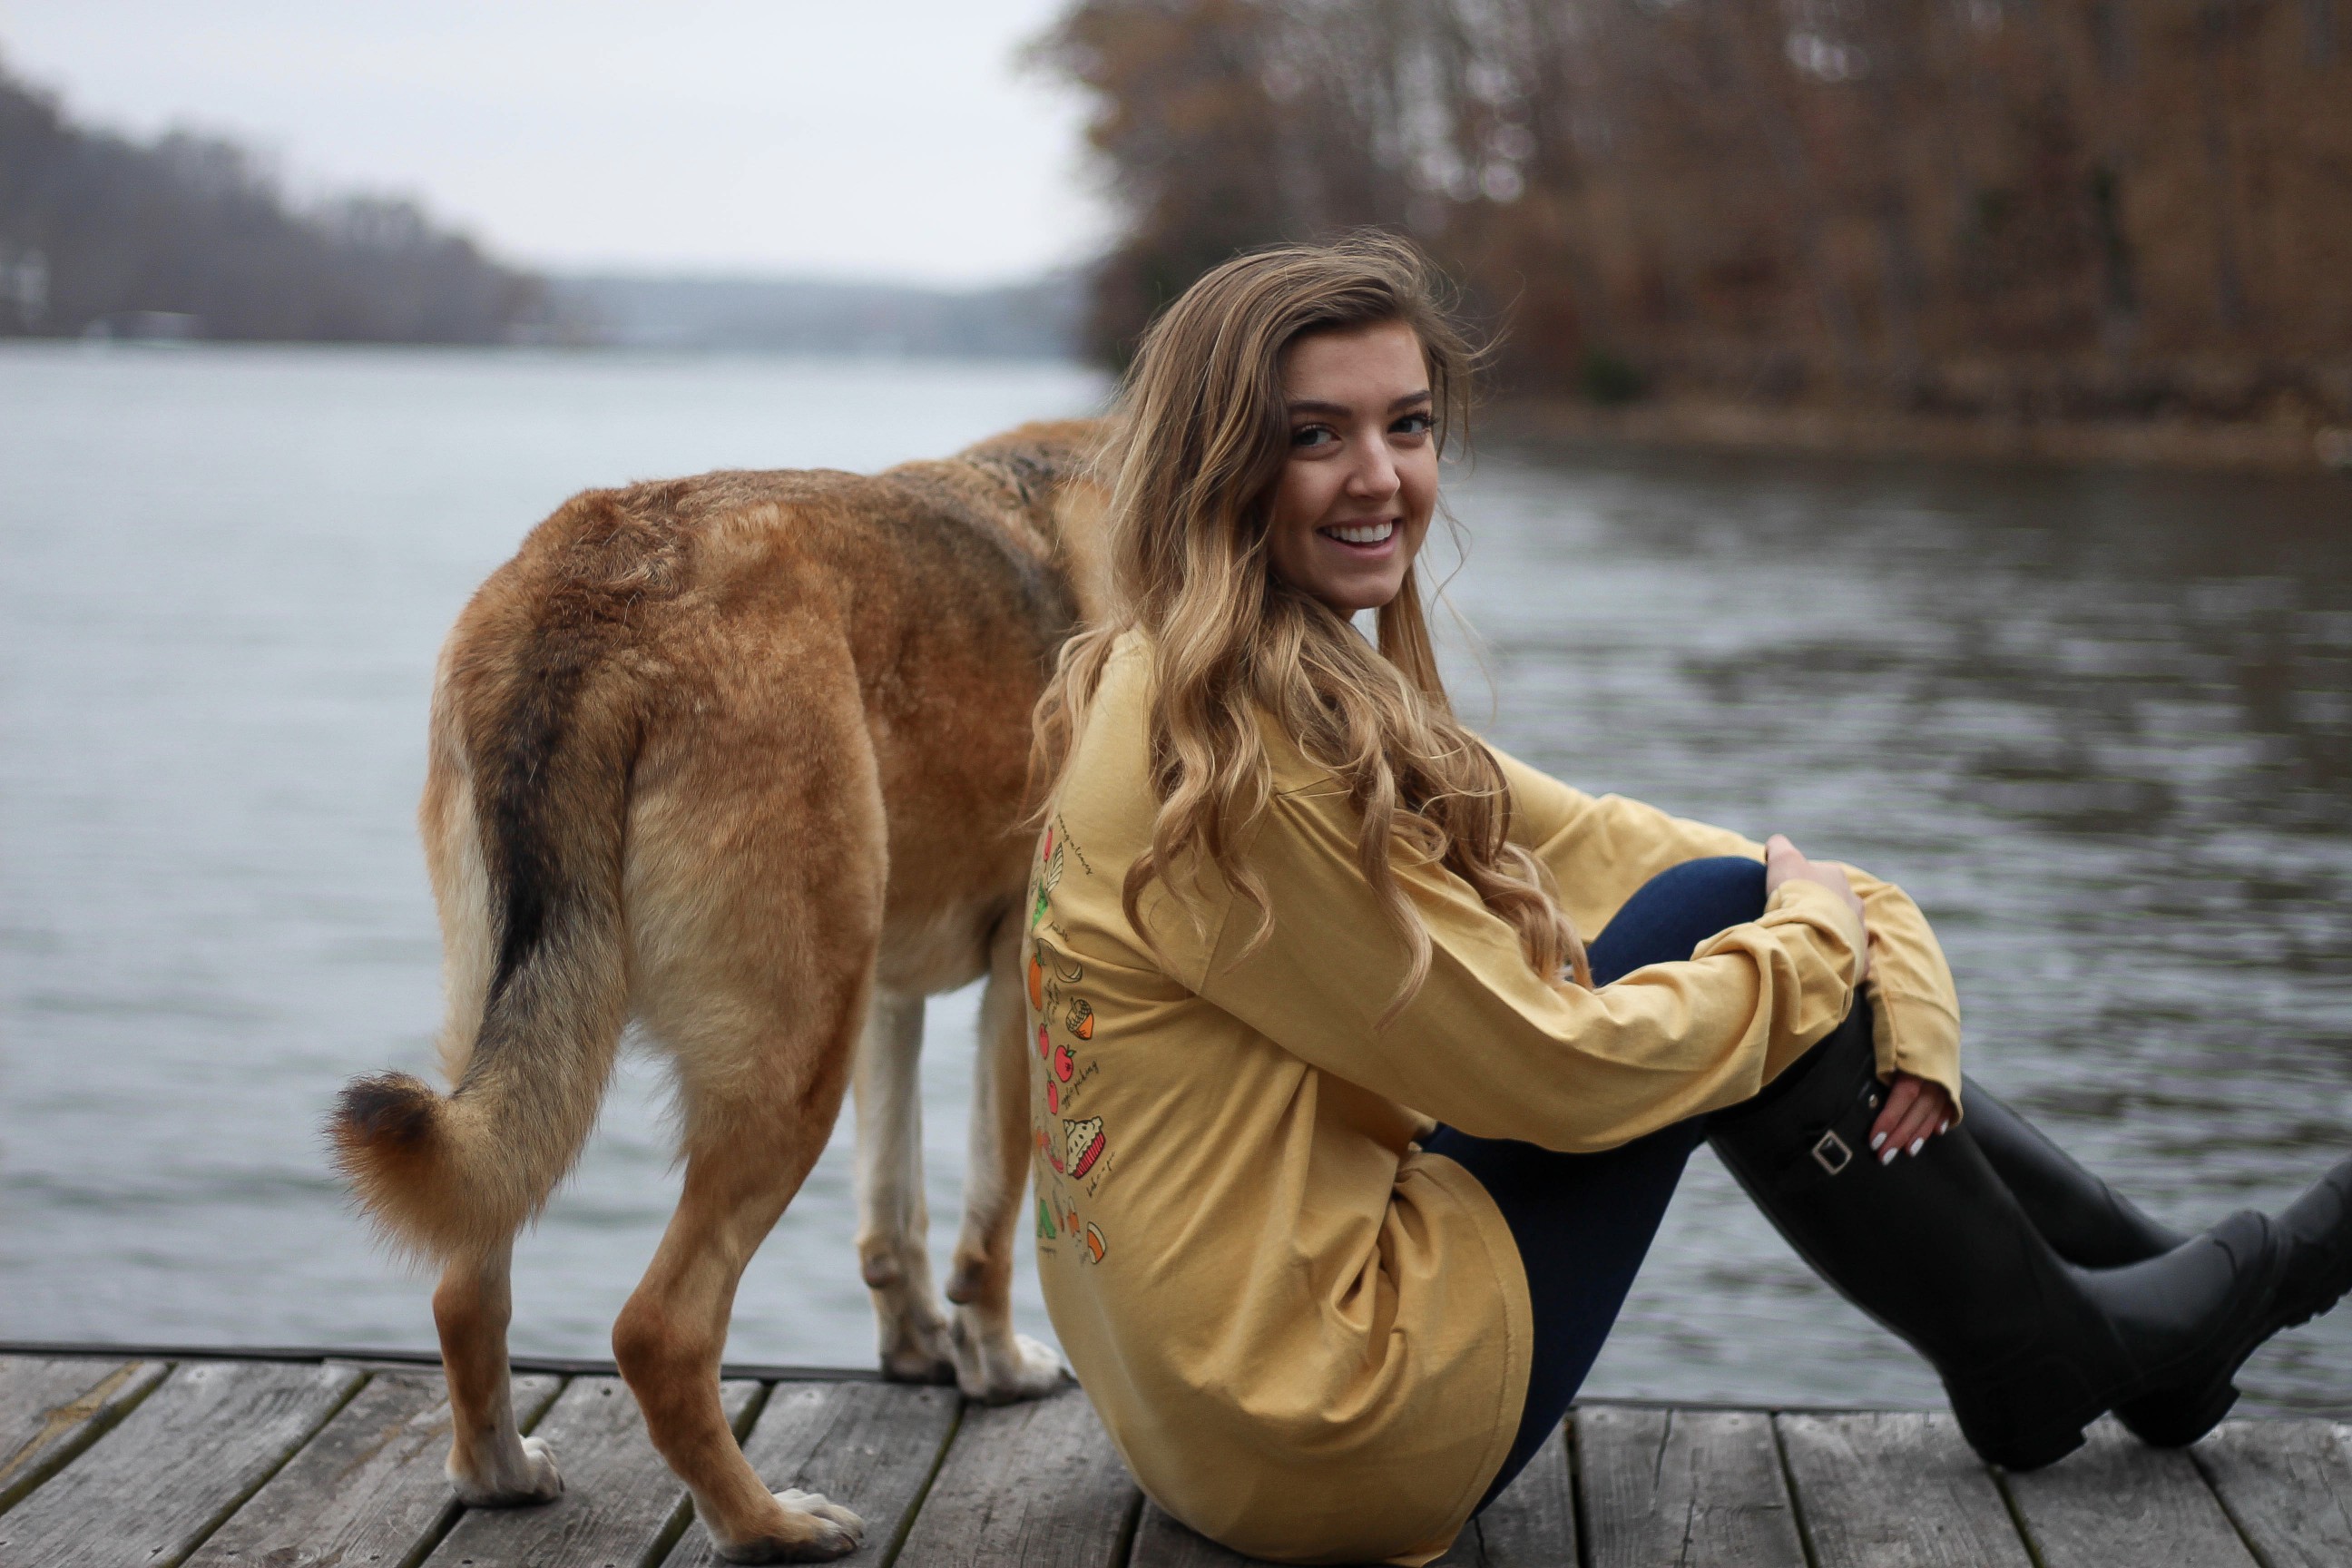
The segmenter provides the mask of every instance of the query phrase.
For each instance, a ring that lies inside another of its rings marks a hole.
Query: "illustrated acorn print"
[[[1091,1040],[1095,1027],[1095,1014],[1090,1005],[1084,997],[1074,997],[1066,1022],[1066,1026],[1073,1036],[1082,1040]]]
[[[1082,1178],[1101,1157],[1106,1148],[1104,1123],[1100,1118],[1086,1118],[1066,1122],[1065,1128],[1070,1175]]]

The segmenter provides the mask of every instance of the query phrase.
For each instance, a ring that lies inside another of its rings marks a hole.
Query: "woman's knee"
[[[1681,863],[1658,873],[1635,892],[1589,947],[1595,982],[1605,984],[1644,964],[1686,960],[1699,944],[1724,929],[1760,918],[1765,901],[1763,862],[1741,857],[1715,857]]]

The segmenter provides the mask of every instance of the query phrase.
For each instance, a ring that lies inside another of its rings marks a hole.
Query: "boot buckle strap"
[[[1833,1130],[1824,1133],[1811,1150],[1811,1158],[1828,1173],[1833,1176],[1841,1173],[1853,1159],[1852,1150]]]

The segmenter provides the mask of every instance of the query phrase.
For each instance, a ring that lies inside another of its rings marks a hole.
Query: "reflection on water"
[[[1961,984],[1969,1068],[2163,1219],[2200,1226],[2241,1205],[2278,1205],[2352,1140],[2352,489],[2335,479],[2288,481],[1866,463],[1519,453],[1486,459],[1455,500],[1475,538],[1452,596],[1486,639],[1497,740],[1586,788],[1617,790],[1759,836],[1772,830],[1903,882],[1935,921]],[[1613,1393],[1926,1400],[1935,1388],[1916,1361],[1815,1282],[1703,1155],[1592,1382]],[[2352,1312],[2281,1340],[2247,1369],[2250,1408],[2352,1409]]]
[[[0,354],[0,551],[12,587],[0,658],[0,1336],[429,1343],[424,1291],[373,1257],[325,1175],[312,1129],[336,1085],[355,1070],[422,1064],[437,1005],[434,930],[411,827],[431,652],[467,592],[558,499],[580,485],[726,464],[874,467],[1098,398],[1099,381],[1067,370],[276,350],[103,357],[22,349]],[[2278,1204],[2352,1137],[2352,486],[2282,480],[1492,451],[1452,492],[1474,542],[1451,596],[1483,637],[1496,739],[1566,778],[1857,861],[1909,887],[1936,920],[1960,977],[1972,1068],[2165,1219],[2199,1225],[2242,1203]],[[1691,1397],[1925,1402],[1936,1389],[1910,1354],[1822,1289],[1702,1155],[1592,1387]],[[520,1255],[515,1341],[524,1350],[595,1353],[675,1198],[653,1071],[630,1068],[580,1173]],[[748,1278],[731,1349],[743,1358],[859,1363],[871,1352],[842,1147],[833,1149]],[[2249,1367],[2250,1408],[2352,1410],[2352,1312],[2288,1336]],[[934,1004],[925,1087],[938,1243],[955,1214],[972,1003],[968,994]],[[1483,712],[1486,679],[1464,658],[1456,691]],[[1024,1270],[1024,1327],[1043,1330]]]

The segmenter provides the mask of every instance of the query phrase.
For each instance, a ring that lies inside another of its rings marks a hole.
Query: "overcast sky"
[[[0,57],[13,74],[60,93],[74,118],[142,134],[179,124],[232,135],[272,153],[298,192],[363,189],[412,195],[510,258],[550,268],[804,275],[974,284],[1022,278],[1100,249],[1108,223],[1082,156],[1083,100],[1064,85],[1017,67],[1016,51],[1062,9],[1058,0],[0,0]]]

